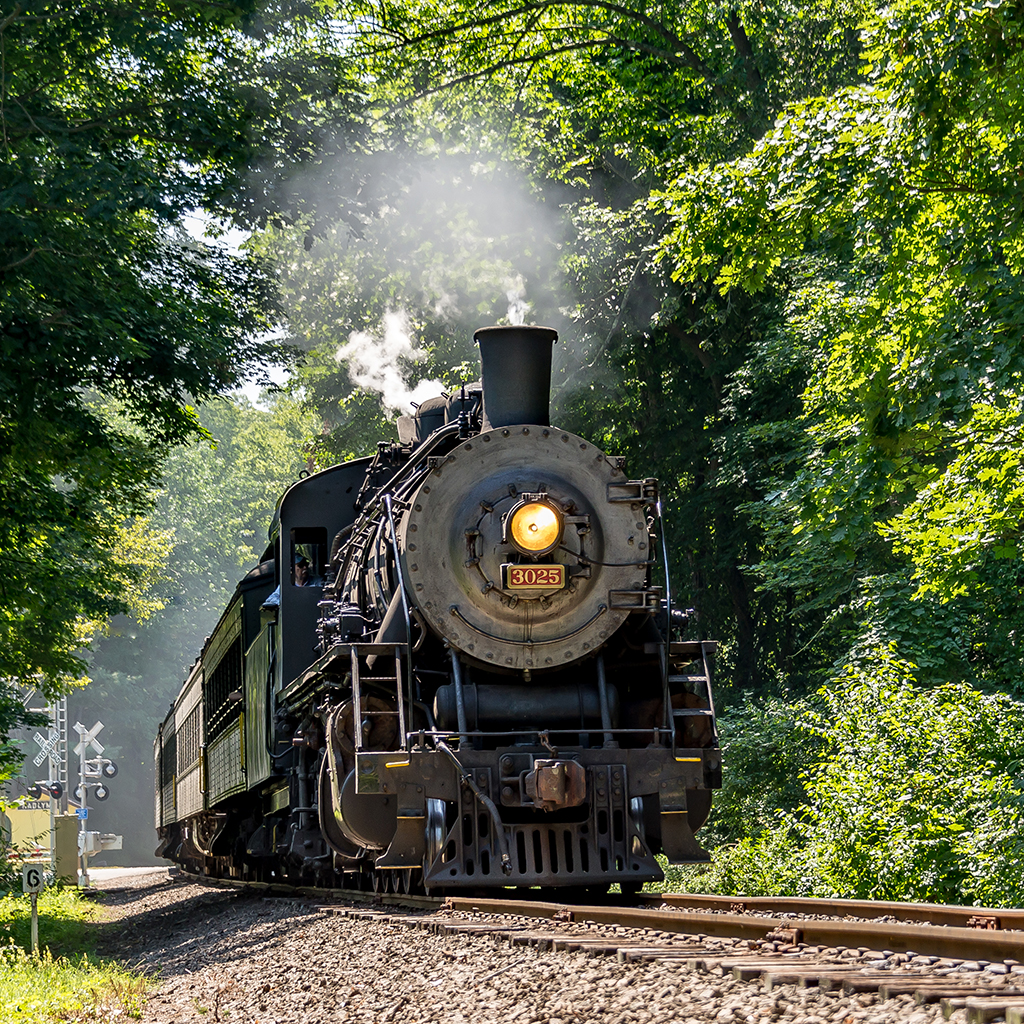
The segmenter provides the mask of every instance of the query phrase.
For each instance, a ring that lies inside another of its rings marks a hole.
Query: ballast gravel
[[[200,886],[155,873],[106,879],[97,895],[108,923],[102,926],[101,952],[157,976],[140,1020],[147,1023],[314,1024],[337,1022],[424,1024],[428,1022],[550,1024],[600,1021],[612,1024],[781,1021],[787,1024],[932,1024],[943,1019],[938,1005],[916,1006],[909,996],[882,1002],[873,994],[846,996],[786,985],[766,993],[762,984],[689,971],[683,964],[663,962],[617,963],[613,957],[588,957],[579,952],[538,952],[534,947],[501,945],[483,935],[437,935],[380,920],[325,915],[302,902]]]

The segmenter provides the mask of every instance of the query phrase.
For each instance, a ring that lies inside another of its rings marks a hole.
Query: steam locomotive
[[[543,887],[633,891],[664,876],[654,854],[678,864],[709,860],[695,838],[721,782],[721,760],[711,686],[712,642],[675,640],[683,615],[672,608],[657,482],[628,477],[623,460],[548,422],[553,331],[542,327],[480,328],[481,381],[425,402],[398,423],[399,442],[380,442],[376,454],[301,479],[281,497],[261,562],[243,578],[158,731],[155,744],[157,853],[199,874],[257,880],[285,880],[398,892]],[[661,561],[666,587],[652,586],[652,568]]]

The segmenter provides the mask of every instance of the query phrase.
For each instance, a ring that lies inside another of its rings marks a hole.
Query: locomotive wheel
[[[386,893],[386,872],[372,870],[372,887],[374,892],[379,893]]]
[[[398,891],[402,894],[410,894],[414,889],[413,879],[414,869],[410,868],[395,872],[398,885]]]

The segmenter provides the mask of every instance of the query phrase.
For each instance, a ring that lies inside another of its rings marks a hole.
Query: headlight
[[[523,553],[531,555],[541,555],[552,551],[560,542],[563,530],[563,516],[552,504],[543,501],[529,500],[521,503],[510,512],[507,522],[507,539]]]

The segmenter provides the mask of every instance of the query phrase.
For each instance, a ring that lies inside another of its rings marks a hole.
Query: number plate
[[[566,570],[563,564],[506,564],[502,566],[503,576],[503,588],[509,590],[533,590],[544,589],[551,590],[564,588],[566,580]]]
[[[42,865],[34,863],[23,863],[22,877],[23,893],[38,893],[44,888],[44,870]]]

